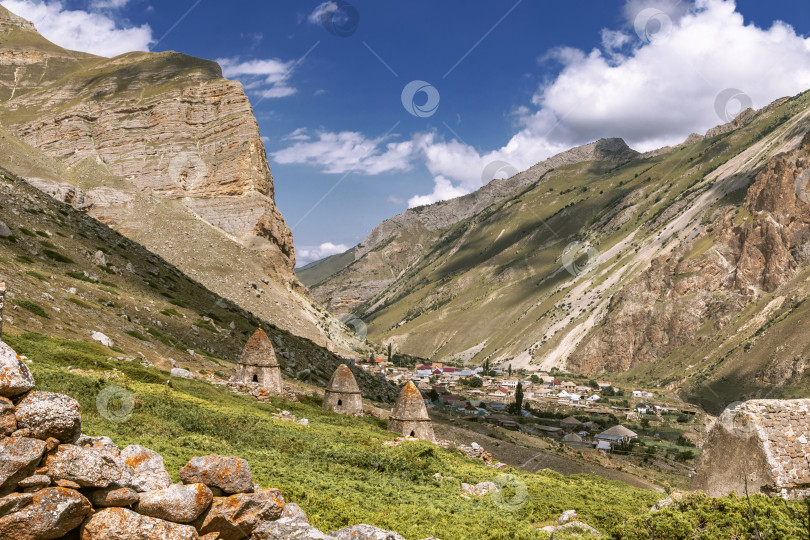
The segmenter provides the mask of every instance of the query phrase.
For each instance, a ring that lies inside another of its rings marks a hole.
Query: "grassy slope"
[[[0,218],[12,231],[12,238],[0,238],[0,274],[9,286],[9,309],[5,329],[17,332],[34,331],[67,338],[89,340],[92,331],[103,332],[115,341],[115,350],[108,350],[109,355],[142,356],[162,368],[170,367],[169,357],[198,374],[204,371],[222,377],[229,376],[247,338],[260,325],[273,337],[283,366],[296,362],[292,375],[311,367],[312,382],[327,381],[340,360],[337,356],[306,339],[296,336],[263,321],[229,301],[219,297],[157,256],[111,229],[67,205],[59,203],[20,180],[8,174],[0,176]],[[360,385],[373,396],[379,384],[361,376]],[[110,267],[99,267],[92,258],[97,251],[103,251]],[[14,300],[33,303],[36,313],[19,305],[13,309]],[[85,272],[95,277],[95,282],[85,276]],[[188,349],[197,351],[192,357]]]
[[[593,477],[579,476],[564,477],[552,472],[533,475],[511,470],[527,483],[531,497],[519,512],[502,511],[490,498],[466,501],[458,496],[459,481],[478,482],[493,479],[502,472],[426,443],[407,444],[397,448],[384,447],[381,442],[395,438],[375,418],[356,419],[323,411],[315,400],[298,403],[274,400],[268,405],[200,381],[172,379],[172,388],[164,385],[168,373],[133,363],[108,361],[106,351],[101,346],[28,334],[7,337],[10,344],[20,353],[30,357],[38,389],[64,392],[80,400],[85,434],[111,436],[118,445],[141,443],[160,452],[175,480],[179,469],[193,456],[211,453],[242,456],[250,461],[256,482],[266,487],[278,487],[306,510],[313,524],[327,531],[360,521],[399,531],[409,539],[435,535],[445,540],[468,538],[536,538],[530,523],[545,523],[572,506],[583,518],[606,530],[631,514],[642,512],[661,495]],[[129,421],[115,424],[103,418],[96,409],[96,397],[101,389],[112,384],[126,388],[134,396],[136,407]],[[283,409],[310,420],[310,428],[271,419],[271,414]],[[437,472],[457,479],[440,484],[432,476]],[[83,374],[69,373],[65,366],[81,369]]]
[[[361,522],[398,531],[410,540],[434,535],[444,540],[469,539],[538,538],[535,526],[549,524],[564,510],[576,509],[581,519],[618,538],[685,538],[701,529],[701,538],[719,538],[752,530],[742,499],[689,499],[688,513],[666,511],[647,524],[647,509],[661,495],[586,475],[562,476],[552,472],[526,473],[518,470],[498,471],[453,452],[424,443],[413,443],[394,448],[381,445],[394,437],[375,419],[346,417],[323,411],[314,398],[298,403],[274,400],[268,405],[203,382],[172,378],[171,386],[165,385],[167,373],[135,363],[108,361],[106,350],[99,345],[48,338],[37,334],[7,335],[8,343],[32,360],[31,367],[39,389],[66,393],[80,400],[84,434],[110,436],[118,445],[141,444],[160,452],[173,479],[190,457],[212,453],[241,456],[249,460],[256,481],[264,487],[281,487],[287,499],[303,506],[314,526],[326,531]],[[459,481],[476,482],[492,480],[504,471],[517,476],[528,486],[525,505],[513,512],[496,505],[492,498],[465,500],[458,495]],[[135,408],[129,420],[116,424],[98,414],[96,399],[100,391],[111,384],[123,387],[134,397]],[[801,505],[776,503],[758,497],[753,500],[759,512],[768,512],[768,519],[760,515],[760,527],[775,524],[779,531],[794,531],[778,538],[792,538],[799,525],[792,515]],[[282,408],[311,421],[308,428],[270,418]],[[439,484],[433,477],[436,472],[455,478]],[[651,527],[660,531],[653,536],[646,533]],[[716,524],[710,522],[721,507]],[[71,373],[66,366],[81,370]]]
[[[354,261],[354,250],[353,248],[343,253],[330,256],[325,258],[308,264],[300,268],[296,269],[296,274],[301,282],[308,287],[315,285],[324,279],[335,274],[347,266]]]

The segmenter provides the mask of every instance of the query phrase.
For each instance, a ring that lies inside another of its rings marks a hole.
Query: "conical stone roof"
[[[272,345],[266,333],[259,327],[246,343],[239,361],[240,364],[262,367],[279,367],[277,359]]]
[[[391,419],[395,420],[412,421],[429,421],[430,419],[422,396],[414,383],[410,380],[403,389],[392,411]]]
[[[340,364],[336,370],[330,380],[326,390],[330,392],[353,394],[359,394],[360,390],[355,378],[349,367],[344,364]]]

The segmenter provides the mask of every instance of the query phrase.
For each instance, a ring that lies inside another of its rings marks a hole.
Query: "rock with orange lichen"
[[[199,536],[193,526],[174,523],[140,514],[124,508],[107,508],[95,514],[83,527],[81,536],[82,540],[197,540]]]
[[[14,405],[8,398],[0,397],[0,435],[8,435],[14,432],[17,428]]]
[[[187,523],[193,521],[205,510],[209,507],[213,500],[213,495],[210,489],[203,484],[198,483],[189,485],[177,484],[164,489],[142,493],[140,499],[134,510],[141,514],[178,523]]]
[[[37,467],[45,450],[46,443],[41,440],[21,437],[3,437],[0,441],[0,496],[10,493],[17,487],[18,482],[29,476]]]
[[[201,535],[215,532],[219,533],[221,540],[240,540],[250,536],[262,523],[277,520],[281,517],[285,504],[280,491],[275,489],[265,489],[249,494],[238,494],[227,497],[215,497],[210,508],[199,517],[193,524]]]
[[[27,366],[11,347],[0,340],[0,396],[9,397],[17,396],[30,390],[35,386],[35,382]]]
[[[6,515],[0,518],[0,538],[7,540],[48,540],[62,537],[70,531],[79,527],[91,510],[91,504],[85,497],[76,491],[58,487],[41,489],[34,494],[31,502],[18,511]]]
[[[88,497],[93,505],[93,506],[102,508],[113,507],[129,507],[139,501],[139,494],[133,489],[126,487],[120,487],[116,484],[104,488],[100,488],[93,490],[88,493]]]
[[[141,492],[152,491],[166,488],[172,485],[171,477],[165,469],[163,459],[157,452],[139,445],[129,445],[120,452],[120,457],[124,465],[122,476],[118,483],[123,486],[130,487],[136,491]]]
[[[253,492],[252,476],[248,462],[242,458],[213,455],[194,457],[180,470],[180,478],[185,484],[200,483],[213,488],[219,488],[225,493],[231,494],[236,493],[249,493]]]
[[[81,434],[81,416],[79,410],[79,403],[74,399],[65,395],[51,392],[35,391],[30,393],[16,405],[15,416],[18,429],[28,429],[31,437],[45,440],[51,437],[55,438],[64,443],[74,443]]]
[[[64,480],[77,483],[80,487],[106,487],[120,479],[122,472],[121,462],[111,456],[93,449],[67,444],[62,444],[52,453],[47,456],[44,462],[46,473],[53,481]]]

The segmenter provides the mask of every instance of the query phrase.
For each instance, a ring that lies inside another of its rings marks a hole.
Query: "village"
[[[415,384],[432,414],[444,414],[462,421],[482,423],[540,438],[578,452],[593,450],[603,454],[639,457],[636,461],[657,463],[661,467],[689,474],[698,456],[705,414],[701,410],[657,389],[623,388],[609,381],[595,380],[578,375],[553,370],[549,373],[489,369],[488,365],[471,369],[447,365],[437,362],[419,364],[411,368],[397,367],[397,363],[371,356],[367,361],[358,364],[359,368],[401,385],[410,381]]]

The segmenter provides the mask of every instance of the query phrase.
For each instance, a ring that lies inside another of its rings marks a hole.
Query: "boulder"
[[[85,524],[82,531],[82,540],[198,540],[198,533],[192,526],[174,523],[142,515],[124,508],[108,508],[98,512],[89,520]]]
[[[180,470],[180,478],[185,484],[199,483],[218,488],[227,494],[240,493],[251,493],[254,489],[249,465],[246,460],[235,457],[227,457],[216,455],[210,455],[199,457],[194,457]]]
[[[473,485],[465,483],[462,483],[460,490],[463,498],[478,497],[482,497],[488,495],[489,493],[498,491],[497,485],[490,481],[486,481]]]
[[[34,388],[35,382],[27,366],[11,347],[0,340],[0,396],[7,397],[13,397],[24,393]]]
[[[5,222],[0,221],[0,238],[7,238],[13,236],[13,234],[9,227],[4,223]]]
[[[0,435],[8,435],[17,430],[17,426],[15,414],[15,409],[13,403],[8,398],[0,397]]]
[[[210,506],[213,500],[213,495],[210,489],[203,484],[177,484],[164,489],[146,492],[140,495],[140,500],[134,509],[141,514],[169,521],[180,523],[187,523],[193,521],[205,510]]]
[[[36,439],[17,437],[3,437],[0,441],[0,496],[6,495],[14,490],[17,486],[18,482],[31,475],[37,467],[45,450],[46,442]]]
[[[93,506],[102,508],[111,507],[129,507],[139,501],[139,494],[133,489],[126,487],[121,487],[116,484],[111,484],[110,486],[93,490],[88,493],[88,497]]]
[[[262,523],[254,529],[251,540],[334,540],[334,537],[328,535],[310,525],[307,517],[303,510],[295,503],[290,503],[285,506],[280,519],[273,521],[267,521]]]
[[[571,521],[554,528],[555,529],[552,533],[551,538],[553,539],[559,533],[567,535],[576,535],[578,536],[587,535],[587,537],[600,537],[602,536],[600,532],[591,526],[583,522],[577,521]],[[567,539],[570,536],[566,536]]]
[[[33,391],[17,404],[15,414],[18,429],[29,429],[31,437],[44,440],[53,437],[64,443],[74,443],[81,434],[81,418],[78,401],[66,395],[49,392]]]
[[[107,347],[113,347],[114,345],[113,340],[104,334],[96,331],[91,334],[91,338],[96,341]]]
[[[44,465],[47,469],[45,473],[54,481],[63,480],[75,482],[82,487],[106,487],[120,479],[122,474],[122,467],[120,461],[109,455],[91,448],[77,446],[70,444],[61,444],[55,452],[48,455],[45,460]]]
[[[18,483],[18,488],[22,488],[31,491],[37,491],[40,489],[50,486],[51,482],[50,478],[47,475],[36,474],[25,478]]]
[[[122,476],[118,483],[123,486],[129,487],[139,492],[153,491],[163,489],[172,485],[171,477],[165,469],[163,459],[157,452],[139,445],[129,445],[120,452],[120,458],[123,462],[124,468]]]
[[[174,377],[178,377],[188,379],[196,379],[196,376],[191,372],[182,368],[176,367],[171,369],[170,375]]]
[[[575,510],[569,510],[562,513],[558,519],[558,524],[561,525],[573,520],[573,521],[577,520],[577,514]]]
[[[32,502],[34,495],[29,493],[12,493],[4,497],[0,498],[0,517],[3,517],[11,513],[17,512]]]
[[[246,494],[242,493],[233,495],[229,497],[215,497],[209,509],[202,514],[193,524],[201,535],[216,532],[220,534],[221,540],[240,540],[251,535],[262,522],[269,521],[274,521],[280,518],[285,504],[281,492],[275,489],[265,489],[254,493]]]
[[[362,524],[344,528],[329,534],[337,540],[405,540],[403,537],[395,532],[382,530],[366,524]]]
[[[90,502],[82,495],[76,491],[58,487],[42,489],[35,493],[30,503],[16,512],[10,513],[0,518],[0,538],[7,540],[48,540],[60,538],[72,530],[80,526],[91,510]]]
[[[271,522],[264,522],[257,527],[252,533],[251,540],[335,540],[334,536],[328,535],[310,525],[306,522],[298,522],[284,518]]]

